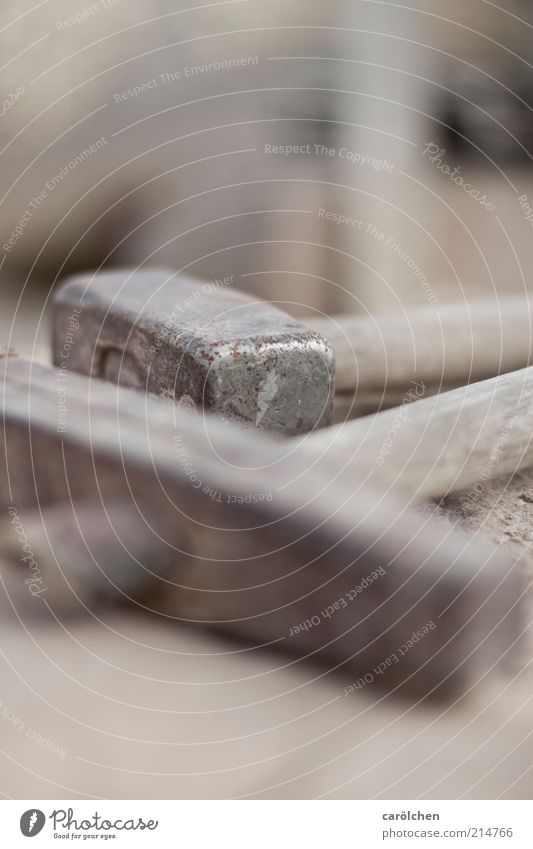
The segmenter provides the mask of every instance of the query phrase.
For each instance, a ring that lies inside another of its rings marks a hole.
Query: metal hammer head
[[[300,434],[331,424],[334,389],[334,356],[331,346],[316,332],[308,329],[274,306],[254,300],[229,286],[233,278],[203,283],[163,269],[121,271],[73,277],[60,288],[54,299],[54,363],[62,369],[71,369],[220,413],[228,418],[268,431],[288,435]]]

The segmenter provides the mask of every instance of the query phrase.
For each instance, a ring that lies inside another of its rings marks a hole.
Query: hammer
[[[332,423],[334,358],[331,346],[315,331],[306,328],[274,306],[256,301],[222,282],[203,283],[163,270],[152,269],[75,277],[61,287],[54,300],[53,349],[55,365],[181,401],[187,406],[215,411],[230,419],[276,433],[294,436]]]
[[[280,647],[294,657],[321,660],[351,676],[382,680],[387,687],[426,693],[452,687],[490,659],[484,650],[504,654],[514,638],[511,627],[520,590],[511,563],[478,541],[445,531],[360,481],[341,482],[326,493],[330,473],[321,463],[314,467],[296,442],[275,440],[207,415],[202,418],[166,400],[13,357],[3,358],[3,418],[4,450],[0,456],[0,499],[6,512],[14,510],[30,544],[36,515],[64,503],[67,515],[92,502],[123,512],[125,501],[153,538],[159,566],[148,585],[135,573],[151,565],[140,561],[113,578],[113,563],[89,581],[100,595],[107,575],[111,589],[156,613],[244,638],[254,645]],[[33,560],[45,574],[50,557],[39,547],[47,535],[34,534]],[[54,608],[54,593],[41,592],[34,602]],[[174,558],[159,557],[163,533]],[[144,517],[141,504],[151,505],[151,523]],[[69,557],[62,564],[68,581]]]
[[[233,288],[233,278],[203,283],[160,269],[106,273],[74,277],[61,286],[54,299],[54,362],[78,371],[179,400],[185,404],[221,413],[225,417],[275,433],[296,435],[332,424],[334,384],[338,407],[343,396],[346,407],[359,413],[402,402],[413,379],[432,392],[521,367],[531,361],[531,312],[527,299],[514,297],[498,303],[487,302],[422,309],[392,316],[362,316],[318,317],[301,324],[271,304],[256,301]]]
[[[298,433],[293,415],[299,401],[297,374],[302,365],[302,346],[310,359],[318,356],[325,370],[307,368],[303,403],[310,423],[313,405],[322,414],[330,399],[332,358],[325,355],[327,348],[316,336],[303,342],[296,323],[286,318],[282,312],[238,293],[154,271],[72,279],[57,294],[54,333],[55,360],[86,373],[94,372],[94,364],[116,351],[112,373],[100,366],[96,372],[102,376],[115,377],[172,397],[173,386],[189,384],[189,396],[199,403],[209,387],[210,408],[235,412],[230,386],[237,387],[236,375],[245,386],[239,397],[248,397],[248,418],[258,420],[257,375],[267,373],[274,342],[259,329],[256,343],[251,343],[253,327],[262,327],[257,319],[254,325],[250,317],[264,311],[270,327],[278,321],[278,341],[285,333],[284,349],[289,364],[278,379],[288,378],[282,393],[285,404],[265,400],[264,420],[274,429]],[[350,487],[351,478],[370,475],[379,488],[393,486],[401,489],[403,495],[420,501],[479,483],[479,476],[488,473],[485,466],[495,467],[489,474],[503,474],[533,463],[528,448],[529,427],[524,437],[524,422],[531,422],[532,408],[528,369],[466,386],[384,412],[316,432],[301,444],[311,463],[323,462],[333,480],[342,477]],[[491,310],[474,311],[478,335],[497,331],[497,324],[491,327]],[[153,314],[147,310],[155,297],[166,297],[174,305],[174,315]],[[61,340],[75,309],[79,313],[68,349]],[[523,333],[521,354],[527,360],[525,328],[529,325],[529,312],[523,322],[517,321],[517,340]],[[425,384],[413,384],[409,397],[418,399],[425,394]],[[518,315],[518,299],[509,300],[506,316]],[[207,362],[216,361],[216,378],[211,385]],[[234,333],[225,348],[213,336]],[[234,368],[235,346],[239,346],[243,360]],[[459,361],[451,357],[450,373],[458,374]],[[485,362],[497,368],[498,362],[488,352]],[[503,455],[496,463],[490,458],[493,449]],[[450,312],[447,327],[451,339],[453,323]],[[246,410],[241,406],[237,417],[245,418]],[[290,335],[295,333],[295,345],[291,348]],[[241,324],[230,315],[242,315]],[[288,408],[289,422],[283,418]],[[508,422],[512,410],[517,414]]]

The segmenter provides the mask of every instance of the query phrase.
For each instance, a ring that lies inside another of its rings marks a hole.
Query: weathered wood
[[[334,403],[333,424],[341,424],[352,419],[370,415],[419,400],[416,390],[423,393],[423,397],[428,397],[457,388],[457,383],[445,384],[431,384],[418,382],[414,383],[409,378],[405,384],[400,384],[396,387],[388,386],[376,390],[360,386],[356,392],[340,392],[335,394]]]
[[[142,502],[135,507],[129,499],[108,500],[105,505],[97,499],[73,504],[69,500],[39,509],[9,507],[8,518],[0,520],[0,570],[8,595],[18,611],[47,616],[50,611],[61,618],[79,616],[85,608],[96,610],[110,604],[124,604],[149,595],[155,579],[172,577],[176,561],[176,547],[179,543],[172,526],[152,510],[150,505]]]
[[[505,612],[513,609],[519,589],[513,579],[511,565],[489,549],[481,551],[477,543],[427,525],[426,520],[364,485],[333,481],[323,463],[310,467],[307,453],[290,442],[277,442],[226,424],[215,417],[201,417],[166,401],[20,360],[6,360],[3,389],[4,433],[0,494],[5,508],[22,510],[33,506],[101,498],[105,504],[119,497],[147,503],[172,525],[181,542],[173,580],[154,580],[152,608],[178,620],[213,627],[257,644],[274,643],[295,655],[323,661],[334,667],[343,665],[354,674],[370,674],[430,621],[435,625],[382,677],[387,688],[403,685],[417,691],[450,686],[473,666],[484,664],[485,633],[492,632],[496,654],[504,651],[510,637]],[[67,408],[66,418],[59,416],[60,407]]]
[[[365,393],[385,393],[408,387],[411,379],[432,386],[461,385],[525,367],[533,361],[533,309],[528,296],[512,296],[462,303],[414,309],[396,314],[368,316],[363,315],[341,316],[307,319],[305,323],[322,334],[331,344],[335,352],[335,378],[337,391]]]
[[[329,465],[332,476],[339,475],[340,479],[359,479],[363,474],[376,484],[401,490],[405,497],[418,501],[474,486],[480,481],[533,466],[533,367],[484,381],[330,428],[303,441],[302,447],[313,459],[320,453]]]

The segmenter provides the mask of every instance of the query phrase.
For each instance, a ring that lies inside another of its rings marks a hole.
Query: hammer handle
[[[479,637],[501,622],[494,635],[499,653],[510,638],[501,612],[513,609],[519,591],[515,580],[501,581],[512,566],[491,549],[482,555],[478,541],[454,536],[369,486],[332,482],[327,468],[313,466],[295,443],[271,440],[223,423],[218,417],[198,416],[158,398],[115,387],[109,383],[8,358],[3,361],[3,450],[0,456],[0,507],[14,510],[28,539],[38,537],[31,532],[29,517],[36,510],[62,503],[118,505],[131,499],[133,512],[139,502],[148,503],[159,521],[173,528],[174,571],[153,581],[151,609],[172,618],[204,625],[260,645],[275,643],[294,656],[321,659],[332,666],[342,665],[352,675],[368,674],[385,662],[422,627],[425,634],[386,675],[387,686],[405,685],[416,691],[455,682],[479,655]],[[67,414],[58,418],[58,386],[66,398]],[[133,581],[136,568],[144,581],[143,563],[131,564]],[[85,524],[92,528],[91,511]]]
[[[532,333],[532,307],[527,297],[514,297],[412,310],[398,314],[369,316],[360,315],[317,318],[304,322],[322,334],[332,344],[336,359],[336,391],[375,390],[407,385],[411,378],[429,384],[457,384],[480,380],[523,367],[533,362]]]
[[[473,384],[336,426],[312,435],[300,445],[302,449],[329,466],[332,475],[338,474],[342,479],[360,480],[361,473],[377,484],[399,490],[413,500],[419,501],[475,486],[493,478],[533,466],[533,366]]]

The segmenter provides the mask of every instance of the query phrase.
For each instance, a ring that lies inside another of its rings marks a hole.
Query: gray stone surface
[[[165,270],[133,270],[76,277],[64,284],[55,297],[54,338],[54,361],[57,366],[66,361],[69,368],[183,402],[192,407],[216,411],[230,420],[248,424],[266,431],[290,435],[304,433],[331,423],[334,389],[334,358],[332,348],[316,331],[310,330],[268,303],[258,302],[229,287],[230,282],[202,283]],[[65,340],[70,331],[74,339],[65,351]],[[70,330],[73,322],[80,327]]]

